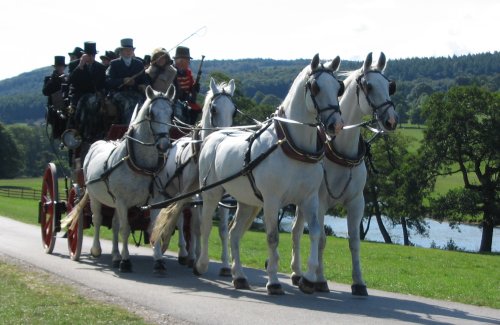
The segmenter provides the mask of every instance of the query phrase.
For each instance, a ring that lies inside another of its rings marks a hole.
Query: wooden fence
[[[25,187],[5,186],[0,186],[0,196],[14,198],[30,199],[35,200],[40,200],[41,194],[41,190],[38,190],[30,188]]]

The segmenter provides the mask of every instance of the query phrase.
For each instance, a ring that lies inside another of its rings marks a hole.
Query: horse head
[[[331,135],[338,134],[341,130],[343,126],[343,122],[340,113],[339,101],[338,98],[343,95],[344,88],[344,84],[335,77],[334,73],[337,71],[340,64],[340,59],[338,56],[332,61],[325,65],[320,63],[319,54],[316,54],[312,60],[310,66],[310,73],[305,85],[306,89],[306,105],[309,110],[316,113],[325,129],[325,131]]]
[[[396,85],[395,81],[388,79],[383,73],[386,63],[385,53],[381,52],[378,62],[375,67],[372,67],[372,54],[370,51],[365,60],[359,76],[356,80],[357,85],[358,101],[362,111],[366,114],[373,114],[381,128],[385,131],[394,131],[398,123],[398,115],[395,110],[395,106],[390,97],[396,92]]]
[[[233,123],[233,119],[237,111],[236,105],[234,104],[233,97],[235,89],[235,83],[232,78],[228,83],[221,83],[217,85],[214,79],[211,77],[210,84],[210,88],[207,94],[203,109],[202,124],[202,128],[230,127]]]
[[[146,89],[147,103],[149,103],[148,108],[145,113],[146,115],[146,119],[149,120],[151,132],[154,138],[154,142],[157,149],[160,153],[166,152],[171,146],[169,132],[173,116],[173,101],[175,97],[175,88],[172,84],[165,94],[154,90],[149,85]]]

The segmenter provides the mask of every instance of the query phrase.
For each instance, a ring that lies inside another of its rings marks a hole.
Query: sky
[[[133,38],[137,56],[143,57],[157,47],[171,49],[187,38],[182,44],[191,48],[191,57],[198,59],[204,54],[207,60],[253,58],[291,59],[311,58],[318,52],[322,59],[331,59],[338,55],[344,60],[363,60],[369,52],[374,52],[374,60],[382,50],[389,60],[398,58],[447,56],[500,51],[500,0],[308,0],[253,0],[249,1],[227,0],[150,0],[146,1],[46,0],[6,0],[0,6],[0,39],[2,43],[0,54],[0,80],[53,64],[55,55],[66,55],[76,46],[83,47],[84,41],[95,41],[100,54],[118,47],[122,38]]]

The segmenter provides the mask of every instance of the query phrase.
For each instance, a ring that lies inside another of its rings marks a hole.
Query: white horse
[[[235,83],[233,79],[226,83],[216,84],[215,80],[211,77],[210,88],[205,98],[200,125],[195,130],[192,135],[181,138],[174,142],[172,148],[168,151],[166,167],[163,172],[166,176],[165,192],[170,197],[174,197],[179,194],[195,190],[199,187],[198,174],[198,157],[201,144],[208,135],[218,129],[232,126],[234,117],[237,112],[237,108],[233,101],[233,97],[235,89]],[[178,259],[180,264],[187,264],[195,259],[196,252],[199,248],[198,239],[200,235],[199,228],[199,217],[196,209],[191,209],[192,213],[191,222],[191,239],[189,252],[186,248],[186,242],[183,231],[184,216],[179,212],[177,224],[179,237],[179,254]],[[223,248],[222,253],[223,268],[220,273],[225,273],[224,269],[229,269],[229,259],[227,237],[227,228],[223,227],[227,224],[228,213],[220,210],[219,215],[221,219],[219,230]],[[154,248],[160,252],[167,248],[165,244],[163,250],[157,241]],[[152,210],[154,220],[159,211]],[[151,226],[155,225],[152,221]]]
[[[361,69],[351,72],[345,81],[345,92],[340,101],[340,106],[344,122],[355,127],[346,126],[343,131],[327,144],[326,154],[323,160],[325,176],[320,188],[319,199],[319,220],[322,231],[319,250],[320,255],[320,265],[317,272],[317,282],[315,286],[317,291],[326,292],[330,291],[323,273],[323,255],[326,239],[323,227],[325,212],[337,204],[341,204],[346,208],[350,249],[352,258],[352,295],[368,295],[365,282],[362,277],[359,254],[360,250],[360,223],[362,219],[365,203],[363,193],[367,175],[364,159],[366,151],[365,143],[360,134],[360,126],[363,116],[373,116],[373,120],[381,131],[392,131],[397,127],[398,119],[394,105],[390,98],[397,88],[395,82],[388,79],[383,73],[386,63],[386,57],[382,52],[376,65],[372,67],[372,53],[368,53]],[[291,266],[292,270],[292,282],[297,285],[302,275],[300,256],[300,239],[303,232],[305,217],[299,208],[297,209],[295,221],[292,230],[293,245]]]
[[[204,186],[219,183],[224,184],[202,191],[203,202],[201,224],[201,253],[194,267],[194,274],[201,274],[207,271],[209,261],[208,252],[208,240],[212,223],[212,215],[225,190],[239,202],[230,233],[233,283],[236,289],[248,289],[249,285],[241,265],[239,251],[239,242],[242,234],[263,206],[269,252],[267,292],[271,294],[284,294],[283,290],[277,276],[278,262],[278,241],[277,216],[280,208],[291,203],[297,204],[308,218],[310,226],[311,252],[309,262],[309,271],[301,280],[301,289],[306,292],[313,292],[315,287],[308,285],[315,281],[318,262],[318,244],[320,233],[319,223],[317,218],[318,202],[318,190],[322,180],[322,168],[318,162],[322,159],[324,145],[318,140],[317,131],[318,121],[324,123],[329,131],[333,132],[342,128],[337,95],[343,85],[333,75],[341,61],[338,57],[327,66],[320,65],[317,54],[310,63],[296,78],[287,96],[277,112],[277,116],[255,133],[231,130],[214,132],[205,139],[201,149],[199,162],[200,176],[200,185]],[[160,233],[163,240],[169,240],[172,224],[171,218],[183,203],[179,202],[169,207],[172,213],[160,216],[152,240],[158,239]]]
[[[113,219],[114,236],[116,241],[113,245],[112,258],[114,265],[119,264],[120,272],[132,272],[132,265],[129,259],[128,240],[130,233],[130,227],[128,219],[128,208],[144,205],[153,198],[159,201],[162,188],[157,186],[163,182],[158,176],[165,165],[164,154],[170,147],[169,131],[173,114],[172,101],[175,96],[175,89],[172,85],[167,94],[155,91],[151,87],[147,87],[146,92],[147,99],[139,111],[135,111],[124,139],[119,142],[99,141],[92,144],[83,164],[86,186],[85,194],[65,220],[75,220],[90,198],[94,231],[94,237],[91,253],[94,257],[100,256],[102,252],[99,239],[102,218],[101,209],[103,204],[116,209]],[[122,238],[122,245],[121,256],[118,250],[117,232],[119,228]],[[155,264],[162,263],[160,255],[155,255]]]

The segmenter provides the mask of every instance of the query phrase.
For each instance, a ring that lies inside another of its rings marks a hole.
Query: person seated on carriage
[[[149,84],[151,85],[154,90],[166,93],[168,89],[173,82],[176,76],[177,71],[172,65],[173,61],[171,60],[170,56],[167,51],[163,48],[157,48],[153,50],[151,58],[151,63],[150,67],[146,71],[146,75],[149,80]]]
[[[79,62],[79,60],[83,54],[83,49],[79,47],[75,47],[73,51],[68,53],[70,59],[68,67],[68,72],[69,74],[78,66]]]
[[[151,63],[151,55],[145,55],[143,59],[144,69],[148,69],[150,67]]]
[[[69,80],[73,91],[72,104],[77,108],[72,120],[72,127],[76,129],[84,141],[90,143],[104,138],[107,129],[104,123],[104,116],[102,116],[101,109],[104,100],[105,92],[105,79],[106,67],[94,59],[97,53],[95,42],[84,42],[84,53],[80,58],[78,66],[70,73]]]
[[[118,110],[118,118],[117,122],[121,124],[129,124],[134,109],[137,104],[141,106],[145,99],[145,91],[147,84],[146,76],[144,70],[144,66],[141,61],[134,57],[134,52],[133,39],[127,38],[121,40],[120,53],[120,58],[112,60],[106,72],[106,82],[113,102],[116,106]]]
[[[47,102],[47,107],[46,118],[47,124],[51,125],[52,139],[59,139],[66,128],[66,114],[68,103],[68,97],[67,82],[65,72],[66,65],[64,56],[55,56],[53,65],[54,69],[51,75],[45,77],[42,92],[43,94],[48,97]]]
[[[114,51],[105,51],[105,54],[100,56],[101,63],[107,68],[110,64],[111,61],[117,58]]]
[[[175,62],[174,67],[178,70],[174,82],[176,89],[176,96],[177,102],[175,106],[176,112],[176,116],[185,122],[192,125],[196,123],[198,116],[201,112],[201,106],[196,103],[196,96],[200,89],[200,85],[195,82],[190,66],[190,60],[192,59],[189,48],[182,46],[177,46],[174,58]],[[181,112],[184,118],[178,117]],[[179,106],[183,108],[179,111]]]

